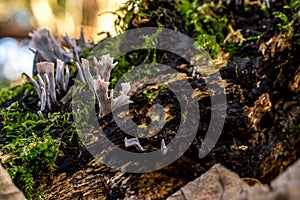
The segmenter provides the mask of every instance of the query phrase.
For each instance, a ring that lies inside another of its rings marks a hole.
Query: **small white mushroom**
[[[46,91],[44,87],[41,87],[41,99],[40,97],[41,105],[40,110],[43,111],[45,110],[47,101],[47,96]]]
[[[99,116],[102,117],[108,114],[112,111],[111,102],[111,97],[108,96],[108,87],[110,83],[108,82],[106,82],[100,78],[96,80],[94,80],[94,82],[95,94],[97,98],[99,105],[100,113],[99,111]]]
[[[67,91],[68,86],[70,77],[70,74],[68,65],[65,66],[66,70],[66,74],[64,80],[64,89],[63,87],[64,91]]]
[[[44,74],[43,78],[44,77],[43,81],[44,79],[45,83],[46,88],[45,86],[46,94],[47,94],[46,97],[47,106],[49,109],[50,111],[51,109],[51,104],[49,96],[50,95],[49,92],[49,79],[47,74]]]
[[[145,150],[141,145],[137,137],[135,138],[126,139],[128,138],[126,136],[124,140],[125,143],[125,147],[134,146],[135,146],[137,150],[141,151],[145,151]]]
[[[37,69],[38,73],[42,78],[44,82],[45,82],[47,86],[46,89],[50,96],[53,102],[57,102],[56,97],[55,85],[54,74],[54,63],[48,62],[39,62],[41,63],[37,63]],[[46,74],[47,76],[44,75]],[[48,80],[45,79],[47,78]]]
[[[112,106],[112,111],[113,111],[118,108],[124,105],[126,105],[132,103],[132,100],[131,102],[130,97],[121,93],[121,95],[114,99],[112,99],[111,108]]]
[[[164,138],[163,140],[162,138],[161,145],[161,151],[162,155],[165,155],[167,153],[168,149],[165,144]]]
[[[39,82],[40,87],[42,87],[46,88],[46,87],[45,83],[40,74],[37,74],[37,75]]]
[[[60,41],[55,38],[47,28],[39,28],[32,33],[28,33],[31,38],[29,45],[43,60],[51,62],[55,62],[58,58],[66,62],[70,61],[73,57],[71,52],[67,52],[62,46]]]
[[[47,75],[49,79],[49,93],[53,102],[57,102],[56,95],[55,86],[54,71],[54,63],[52,63],[48,65],[47,70]]]
[[[84,75],[88,84],[90,88],[94,94],[96,93],[95,90],[93,79],[93,78],[90,72],[89,65],[89,61],[85,59],[82,58],[82,60],[81,58],[82,64]]]
[[[107,55],[103,55],[99,61],[94,57],[94,63],[97,76],[99,76],[105,81],[109,81],[110,77],[111,71],[118,63],[113,63],[113,59],[115,59],[108,54]]]
[[[94,66],[96,73],[97,80],[94,80],[89,68],[89,61],[85,59],[82,59],[83,72],[89,87],[96,97],[98,101],[99,105],[99,117],[103,117],[119,107],[131,103],[130,98],[127,94],[129,93],[130,89],[130,83],[122,83],[121,85],[122,89],[119,96],[114,99],[113,96],[113,89],[109,96],[108,92],[108,88],[110,83],[109,81],[111,70],[115,67],[117,63],[113,63],[113,58],[108,55],[103,55],[99,61],[94,57]],[[80,65],[78,64],[77,68],[80,68]]]
[[[197,68],[197,66],[194,66],[192,70],[192,77],[195,77]]]
[[[111,71],[117,64],[112,62],[114,58],[109,55],[103,55],[100,60],[94,59],[94,65],[96,72],[96,79],[94,79],[90,71],[90,65],[88,59],[83,59],[81,64],[76,61],[76,66],[78,70],[79,77],[83,82],[87,82],[90,89],[94,94],[99,105],[99,116],[102,117],[108,114],[119,107],[127,104],[132,103],[128,94],[131,88],[129,83],[122,83],[121,86],[122,89],[119,96],[113,99],[113,90],[111,90],[110,96],[108,93],[108,88],[110,84],[109,80]],[[74,88],[73,86],[68,89],[69,80],[70,76],[69,67],[61,60],[56,58],[56,74],[54,71],[54,63],[50,62],[41,62],[36,64],[37,72],[38,82],[31,77],[25,74],[29,79],[32,83],[36,89],[41,100],[41,110],[44,111],[47,104],[48,109],[51,110],[51,103],[57,103],[56,91],[60,96],[64,94],[66,95],[59,101],[64,104],[65,104],[70,97]]]
[[[86,82],[82,71],[82,68],[78,62],[76,62],[76,66],[78,71],[78,75],[80,79],[80,81],[84,82],[85,83]]]
[[[40,86],[37,82],[36,80],[35,80],[25,72],[24,73],[24,74],[34,86],[36,90],[39,97],[40,99],[41,97],[41,91]]]
[[[59,59],[57,59],[56,66],[56,81],[59,93],[60,92],[64,90],[64,62]]]
[[[67,102],[71,97],[71,95],[73,91],[75,88],[74,84],[73,86],[71,86],[66,94],[60,101],[62,104],[68,103]]]

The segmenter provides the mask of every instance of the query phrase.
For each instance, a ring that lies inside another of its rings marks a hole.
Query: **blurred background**
[[[28,33],[40,27],[47,27],[55,36],[61,38],[66,32],[71,37],[79,37],[81,28],[83,28],[87,40],[99,41],[105,35],[99,35],[100,32],[108,32],[113,36],[116,34],[114,28],[114,22],[116,18],[110,11],[114,11],[127,0],[0,0],[0,88],[5,86],[12,82],[18,81],[24,71],[30,74],[32,70],[33,54],[26,45],[26,39],[29,39]]]

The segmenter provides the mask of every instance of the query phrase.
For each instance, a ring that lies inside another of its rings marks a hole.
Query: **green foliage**
[[[157,42],[157,38],[161,32],[162,30],[163,29],[158,29],[157,32],[152,35],[145,38],[145,43],[141,47],[147,50],[147,54],[145,59],[143,60],[143,64],[148,63],[156,63],[157,59],[156,49],[154,49],[150,47],[156,46]]]
[[[262,4],[261,7],[261,9],[264,13],[267,18],[270,18],[270,14],[268,9],[266,5],[264,4]]]
[[[298,12],[300,9],[300,0],[293,0],[289,3],[291,4],[289,5],[284,6],[284,8],[288,8],[289,9],[290,8],[295,10],[295,12]]]
[[[227,41],[227,42],[220,45],[220,48],[226,52],[229,52],[231,56],[232,55],[235,54],[237,49],[237,44],[231,41]],[[241,43],[238,44],[241,45]]]
[[[282,31],[284,31],[288,29],[293,25],[294,21],[295,20],[289,20],[287,16],[283,13],[278,11],[274,11],[276,12],[273,12],[273,16],[280,19],[281,21],[281,22],[277,24],[277,27]]]
[[[118,65],[112,70],[111,76],[110,87],[113,88],[119,79],[126,74],[126,73],[134,68],[134,64],[133,66],[132,62],[128,62],[128,59],[126,59],[126,55],[125,55],[118,57],[116,60],[117,63],[118,61]]]
[[[203,49],[208,50],[210,54],[212,57],[216,57],[218,54],[220,50],[220,45],[219,47],[218,43],[216,39],[216,36],[212,35],[205,34],[201,34],[197,36],[196,40],[195,47],[197,50],[201,50]]]
[[[21,94],[35,93],[35,90],[32,84],[28,82],[26,82],[20,86],[16,86],[3,88],[0,90],[0,106],[4,103],[13,99],[16,95]]]
[[[286,139],[294,138],[295,136],[299,134],[300,130],[300,124],[297,125],[299,126],[295,125],[297,126],[292,126],[286,127],[281,131],[283,132]]]
[[[165,89],[165,86],[163,85],[161,85],[156,89],[147,90],[143,91],[143,93],[146,99],[151,100],[155,99],[160,92]]]
[[[254,40],[255,41],[260,39],[263,35],[264,34],[258,34],[260,35],[251,36],[246,39],[247,40],[249,41]]]
[[[0,151],[9,157],[4,164],[8,170],[8,171],[16,183],[25,193],[30,200],[33,196],[33,189],[40,185],[34,181],[36,178],[41,176],[45,173],[49,172],[53,169],[58,152],[59,140],[55,140],[45,133],[41,133],[40,137],[35,134],[42,129],[48,124],[48,120],[44,119],[44,117],[39,115],[29,113],[27,109],[19,104],[18,102],[15,102],[4,110],[0,110],[0,117],[1,121],[0,130]]]
[[[215,58],[218,54],[220,50],[220,43],[224,42],[225,37],[224,33],[226,33],[227,23],[227,16],[220,17],[215,14],[215,10],[217,10],[218,6],[211,3],[205,3],[201,4],[198,0],[181,0],[177,7],[177,11],[184,17],[186,24],[186,28],[192,28],[196,33],[196,38],[197,44],[195,44],[197,49],[204,49],[209,52],[211,56]]]
[[[186,28],[188,30],[192,29],[194,33],[195,39],[197,42],[196,46],[200,48],[201,47],[208,51],[212,57],[216,58],[220,50],[220,44],[224,41],[225,37],[224,33],[228,32],[227,31],[227,16],[223,16],[221,17],[215,14],[219,7],[219,4],[216,5],[212,3],[204,3],[197,0],[182,0],[175,3],[170,0],[170,4],[175,5],[175,8],[179,15],[184,19]],[[146,5],[146,1],[137,2],[132,0],[128,0],[115,14],[119,17],[116,21],[116,26],[121,28],[122,32],[128,28],[128,25],[135,16],[139,22],[142,18],[149,18],[150,16],[148,9]],[[163,8],[158,7],[159,11],[156,10],[151,13],[151,15],[157,16],[156,23],[159,28],[163,26],[160,21],[160,16],[164,15],[167,21],[167,12],[163,10]],[[147,53],[148,55],[153,54],[155,57],[155,53],[148,51]],[[154,41],[150,38],[149,36],[149,41]],[[125,14],[122,16],[119,14],[121,13]],[[156,4],[160,4],[157,1]],[[146,59],[149,57],[147,55]]]
[[[137,19],[140,20],[149,16],[150,15],[145,12],[142,12],[146,9],[144,9],[143,0],[139,1],[133,0],[129,0],[122,4],[121,6],[116,12],[112,12],[117,16],[117,19],[115,21],[115,28],[117,33],[120,33],[126,30],[127,30],[128,26],[133,18],[134,15],[137,15]]]
[[[278,23],[277,26],[282,32],[288,30],[292,27],[296,20],[300,18],[300,0],[294,0],[290,2],[290,5],[286,5],[285,4],[284,9],[291,9],[293,14],[292,19],[290,19],[282,12],[276,11],[272,13],[274,17],[279,18],[281,22]]]
[[[4,154],[6,157],[4,164],[6,168],[19,188],[23,190],[28,199],[37,198],[37,195],[41,195],[42,181],[44,181],[50,176],[55,166],[57,158],[63,155],[60,149],[61,145],[65,145],[61,137],[67,137],[73,145],[81,146],[82,142],[78,141],[78,137],[74,137],[77,133],[72,121],[70,113],[55,113],[49,114],[46,119],[42,113],[32,114],[25,105],[14,102],[9,107],[0,110],[0,155]]]
[[[113,62],[118,62],[118,63],[114,69],[112,70],[110,83],[110,88],[113,88],[119,79],[122,77],[126,78],[126,73],[133,69],[136,66],[147,63],[156,63],[156,50],[148,47],[154,46],[151,43],[155,42],[158,35],[159,35],[160,31],[159,31],[148,37],[146,37],[144,41],[145,41],[140,50],[133,51],[123,55],[121,55],[121,50],[123,42],[122,41],[127,39],[120,36],[119,36],[114,40],[106,42],[105,48],[97,49],[96,51],[92,51],[89,57],[94,57],[92,56],[100,57],[100,55],[110,54],[111,56],[115,57],[115,61]],[[119,55],[116,58],[115,55]]]
[[[24,191],[28,199],[32,199],[34,197],[33,194],[42,189],[40,180],[42,180],[49,176],[49,173],[54,169],[55,163],[57,156],[61,155],[58,149],[60,144],[59,140],[55,140],[50,136],[46,134],[41,137],[39,137],[32,133],[32,136],[25,138],[17,138],[10,144],[6,145],[2,147],[2,151],[6,154],[15,156],[13,157],[15,158],[10,160],[4,164],[12,166],[8,171],[16,184]],[[15,166],[18,162],[23,163],[19,166]]]
[[[182,0],[178,6],[177,8],[177,12],[178,10],[180,14],[181,13],[184,18],[189,19],[187,18],[191,18],[195,20],[196,20],[195,18],[196,14],[193,14],[194,10],[196,10],[198,6],[198,1],[196,0],[191,1],[189,0]],[[195,22],[190,22],[193,23]]]

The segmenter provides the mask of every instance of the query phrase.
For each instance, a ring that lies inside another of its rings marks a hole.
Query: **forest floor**
[[[211,168],[215,163],[220,163],[245,178],[254,178],[263,183],[268,183],[300,157],[300,98],[299,94],[300,72],[300,19],[299,15],[300,3],[293,7],[283,7],[290,4],[277,1],[268,7],[257,2],[250,5],[223,4],[215,9],[214,6],[205,8],[205,12],[218,19],[226,16],[225,26],[220,30],[223,36],[217,37],[219,52],[212,49],[206,49],[212,54],[213,60],[226,84],[227,109],[224,128],[216,145],[206,157],[199,159],[198,150],[209,124],[209,97],[198,98],[202,115],[198,133],[193,143],[180,158],[168,166],[156,171],[140,174],[128,173],[114,170],[101,163],[97,162],[85,147],[73,145],[69,137],[59,136],[65,144],[61,149],[64,155],[57,159],[56,166],[52,171],[51,178],[41,178],[44,186],[42,199],[121,199],[128,197],[135,197],[139,199],[165,199],[187,183],[193,180]],[[139,13],[128,14],[128,29],[163,26],[186,34],[193,38],[197,38],[196,24],[187,21],[192,19],[182,14],[188,9],[199,12],[197,17],[201,18],[201,12],[190,4],[185,7],[175,8],[177,4],[167,1],[144,2],[139,9]],[[147,115],[149,108],[156,102],[162,102],[167,105],[173,106],[169,114],[171,119],[160,133],[170,140],[174,137],[180,118],[180,110],[173,94],[166,89],[160,89],[153,79],[153,84],[145,86],[130,98],[136,103],[130,107],[131,115],[138,114],[133,118],[139,124],[147,123],[143,120]],[[157,50],[157,62],[168,65],[180,72],[182,78],[190,82],[195,91],[203,91],[205,87],[203,80],[191,76],[191,66],[181,59],[167,52]],[[122,146],[124,133],[115,127],[111,114],[99,120],[105,132],[114,143]],[[17,95],[9,101],[2,103],[1,108],[6,109],[15,102],[26,105],[30,112],[37,112],[36,106],[38,99],[22,94]],[[141,140],[142,146],[146,146],[150,143],[159,146],[161,140]],[[160,93],[155,98],[145,99],[145,90],[152,93]],[[50,132],[55,139],[63,129],[60,127]],[[212,25],[217,21],[203,26],[217,30]],[[69,111],[70,104],[66,104],[63,109]],[[39,135],[44,130],[45,126],[40,128]],[[6,142],[0,139],[0,144]],[[2,126],[1,134],[5,131]]]

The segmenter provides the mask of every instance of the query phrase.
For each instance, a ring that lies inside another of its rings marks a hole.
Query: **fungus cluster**
[[[64,62],[57,58],[56,67],[56,75],[54,69],[54,63],[50,62],[40,62],[36,64],[38,82],[32,77],[25,73],[24,73],[34,86],[40,99],[41,103],[40,111],[44,111],[47,105],[48,110],[52,110],[52,104],[58,103],[57,95],[61,96],[65,94],[59,101],[63,104],[65,104],[69,98],[75,86],[68,88],[69,78],[69,70],[68,65],[65,66]]]
[[[67,64],[75,61],[78,72],[78,76],[82,82],[86,82],[93,93],[94,94],[99,105],[99,117],[103,117],[119,107],[131,103],[130,98],[128,94],[131,88],[129,83],[122,83],[121,85],[122,89],[119,96],[115,98],[113,96],[113,89],[108,95],[108,90],[111,71],[117,64],[113,62],[114,58],[109,55],[103,55],[100,60],[94,57],[93,64],[96,72],[95,79],[90,72],[90,64],[88,60],[84,59],[79,60],[79,53],[91,47],[92,45],[85,42],[83,33],[82,31],[79,40],[71,39],[66,35],[64,39],[67,46],[71,52],[67,52],[60,42],[53,37],[48,29],[42,28],[30,34],[31,38],[30,44],[32,50],[35,54],[34,74],[36,74],[38,81],[37,81],[32,77],[25,73],[26,76],[34,86],[37,92],[41,103],[40,108],[41,112],[47,109],[51,111],[54,104],[60,103],[65,104],[71,95],[75,85],[69,86],[70,72]]]
[[[82,64],[84,75],[89,86],[89,87],[96,97],[99,104],[100,113],[99,111],[99,117],[102,117],[119,107],[131,103],[130,98],[128,94],[131,88],[129,83],[121,83],[121,89],[119,97],[113,98],[113,89],[108,96],[108,89],[110,82],[109,82],[111,71],[118,63],[113,63],[113,58],[108,55],[103,55],[99,61],[94,56],[94,66],[96,73],[96,79],[93,78],[90,72],[89,61],[85,59],[82,59]]]
[[[68,52],[59,41],[54,38],[48,29],[42,28],[30,34],[31,40],[29,43],[31,49],[35,54],[35,58],[33,70],[33,76],[24,73],[34,86],[40,100],[40,111],[52,111],[54,105],[67,103],[70,98],[75,86],[70,84],[70,72],[68,64],[73,62],[76,66],[79,79],[84,83],[87,83],[90,89],[94,95],[98,103],[99,113],[99,118],[105,116],[119,107],[132,103],[128,94],[130,91],[131,87],[129,83],[121,83],[121,88],[120,95],[114,98],[114,92],[112,89],[109,94],[108,90],[111,72],[114,67],[118,64],[109,54],[101,56],[100,60],[94,57],[92,62],[83,58],[80,61],[79,54],[93,46],[85,42],[83,33],[82,31],[79,40],[71,39],[66,35],[64,38]],[[124,142],[126,147],[133,146],[140,151],[145,151],[137,138],[128,139],[125,137]],[[161,152],[164,156],[167,153],[168,149],[165,144],[165,140],[161,140]],[[95,73],[94,77],[91,73],[90,66],[94,68]],[[36,74],[37,80],[32,77]]]

